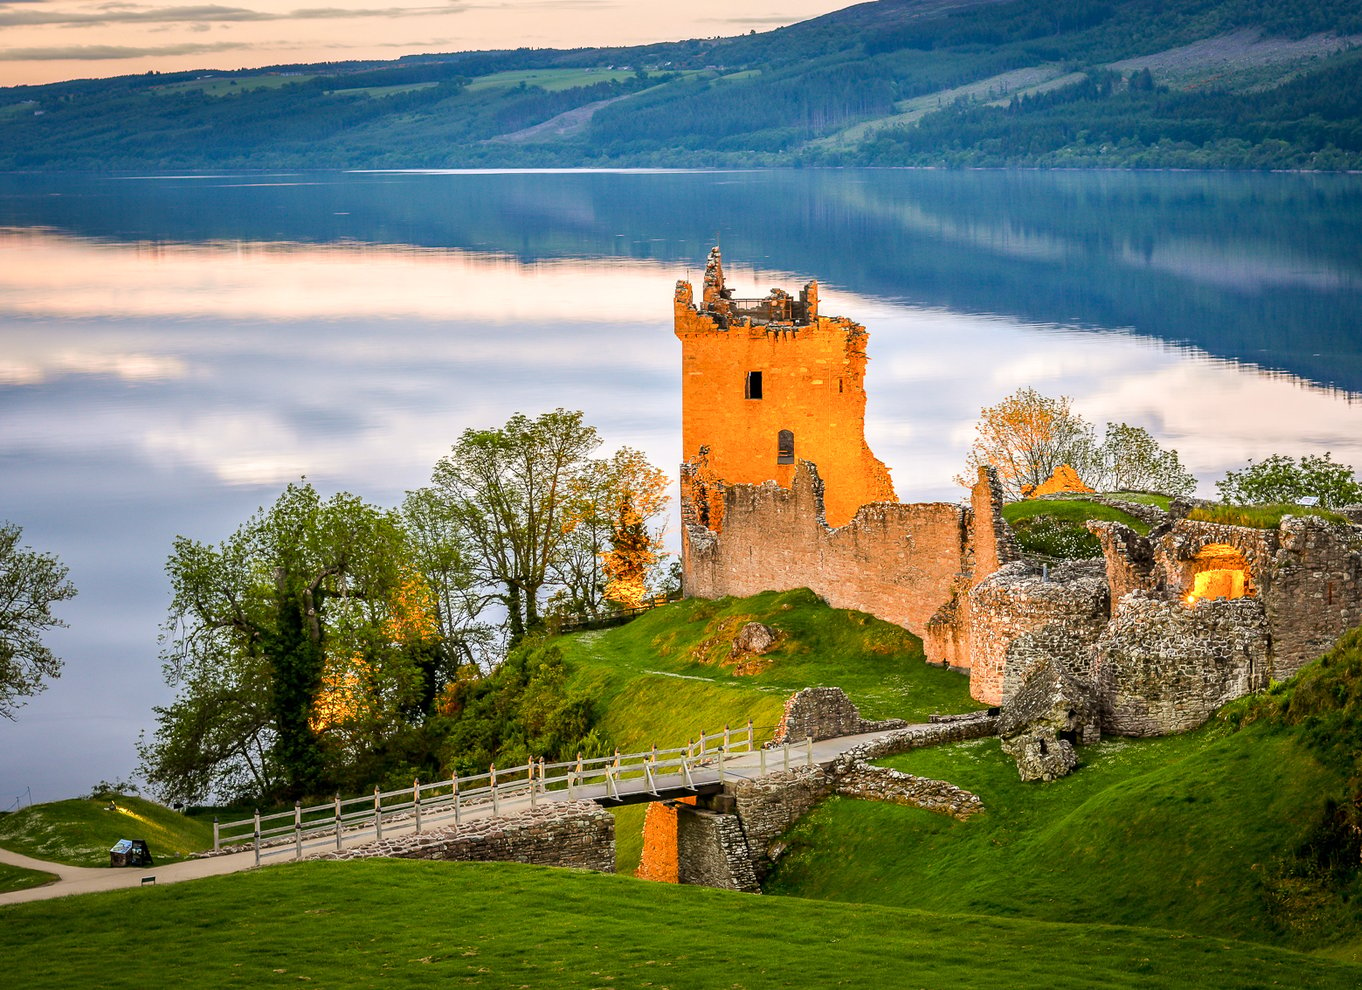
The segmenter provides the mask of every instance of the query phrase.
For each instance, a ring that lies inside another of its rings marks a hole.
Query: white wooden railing
[[[755,730],[750,720],[745,727],[703,735],[681,747],[624,754],[556,763],[545,763],[542,758],[504,770],[491,765],[488,772],[430,783],[413,782],[413,786],[344,799],[337,795],[331,802],[309,806],[296,803],[293,810],[221,823],[214,820],[214,852],[234,846],[253,847],[257,866],[263,857],[293,852],[294,859],[332,845],[339,851],[346,839],[383,838],[384,826],[410,825],[419,833],[427,823],[453,823],[457,828],[466,817],[497,816],[536,807],[541,801],[586,800],[621,802],[625,797],[651,794],[660,797],[659,782],[668,777],[667,790],[695,790],[699,773],[707,783],[725,783],[726,766],[736,755],[758,752],[757,766],[745,768],[745,775],[754,769],[759,776],[797,764],[814,762],[812,739],[799,746],[757,748]]]

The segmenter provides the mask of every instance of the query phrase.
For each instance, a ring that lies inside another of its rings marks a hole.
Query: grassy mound
[[[1086,499],[1036,499],[1010,503],[1003,507],[1003,516],[1013,528],[1022,552],[1063,559],[1073,559],[1101,556],[1100,542],[1084,527],[1088,520],[1100,520],[1121,522],[1142,534],[1149,532],[1147,524],[1122,510]]]
[[[1296,504],[1277,503],[1262,505],[1240,505],[1214,504],[1198,506],[1190,511],[1188,519],[1253,528],[1277,528],[1285,516],[1316,516],[1330,523],[1346,524],[1348,519],[1335,512],[1316,506],[1304,506]]]
[[[1179,929],[1203,934],[1309,944],[1349,934],[1335,926],[1308,937],[1278,910],[1273,887],[1286,871],[1290,851],[1306,840],[1340,778],[1290,734],[1263,729],[1230,734],[1214,728],[1187,735],[1142,741],[1112,740],[1082,750],[1085,766],[1073,776],[1045,785],[1021,783],[1013,763],[992,739],[915,752],[885,761],[900,770],[949,780],[980,795],[988,812],[966,824],[912,809],[842,799],[824,805],[794,828],[792,849],[781,862],[768,890],[794,895],[1062,921],[1090,921]]]
[[[179,885],[0,908],[0,952],[30,990],[79,986],[136,987],[185,984],[250,988],[310,985],[356,987],[641,987],[704,988],[949,986],[963,988],[1025,986],[1357,987],[1362,967],[1258,945],[1093,924],[1057,925],[1025,920],[929,914],[923,911],[766,898],[510,864],[464,864],[376,860],[287,866]]]
[[[121,838],[146,839],[157,863],[174,861],[212,846],[212,824],[189,818],[153,802],[132,796],[121,796],[116,799],[116,810],[108,810],[108,800],[74,799],[30,806],[0,819],[0,846],[37,859],[77,866],[108,866],[110,847]]]
[[[759,736],[769,737],[790,694],[808,686],[828,685],[842,687],[868,718],[899,717],[922,721],[931,713],[975,710],[980,706],[969,698],[966,678],[924,663],[920,640],[903,629],[860,612],[830,608],[806,588],[784,592],[769,592],[748,598],[689,599],[661,607],[622,627],[561,637],[556,641],[570,669],[568,689],[589,693],[603,710],[602,728],[622,750],[681,745],[688,738],[753,721]],[[761,658],[733,656],[732,641],[747,621],[760,621],[777,630],[781,637],[775,649]]]
[[[15,891],[43,885],[51,882],[56,879],[54,875],[11,866],[4,864],[0,864],[0,893]]]

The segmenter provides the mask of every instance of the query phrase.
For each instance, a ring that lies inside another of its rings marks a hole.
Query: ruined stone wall
[[[397,836],[337,852],[322,853],[308,858],[344,860],[379,857],[457,861],[501,861],[586,869],[612,874],[615,868],[615,819],[610,813],[591,802],[550,803],[509,817],[476,819],[459,826]]]
[[[1197,573],[1209,565],[1198,556],[1209,547],[1230,547],[1243,560],[1247,570],[1246,585],[1263,605],[1271,635],[1271,676],[1282,680],[1327,650],[1344,631],[1362,623],[1362,530],[1330,524],[1312,516],[1288,517],[1274,530],[1218,524],[1184,518],[1172,520],[1143,537],[1121,524],[1095,523],[1088,525],[1102,543],[1113,601],[1118,601],[1136,589],[1183,601],[1192,589]]]
[[[1326,652],[1343,632],[1362,623],[1362,531],[1347,532],[1308,516],[1284,520],[1278,531],[1279,543],[1268,578],[1260,592],[1272,634],[1273,658],[1272,677],[1281,680],[1293,675],[1305,664]]]
[[[901,719],[873,721],[861,718],[859,711],[842,689],[835,687],[814,687],[801,690],[788,698],[771,743],[778,745],[787,742],[800,742],[807,739],[820,740],[899,728],[908,724]]]
[[[789,488],[795,473],[795,463],[777,463],[778,432],[788,430],[794,434],[794,460],[809,459],[818,463],[828,484],[826,512],[830,524],[843,525],[864,504],[895,499],[888,471],[864,440],[866,331],[851,320],[814,316],[809,324],[755,324],[746,320],[730,320],[713,311],[714,300],[708,300],[705,312],[695,309],[691,285],[678,282],[674,305],[675,331],[682,344],[682,376],[683,450],[689,459],[708,446],[711,470],[728,484],[758,484],[770,480]],[[761,398],[748,398],[748,374],[761,372]]]
[[[1267,686],[1270,666],[1270,638],[1266,614],[1260,601],[1250,598],[1201,602],[1195,605],[1135,591],[1117,604],[1115,616],[1094,648],[1093,678],[1101,708],[1102,732],[1120,735],[1151,736],[1186,731],[1203,724],[1222,704]]]
[[[973,656],[970,671],[970,693],[976,700],[992,705],[1003,704],[1024,678],[1024,671],[1015,670],[1010,680],[1007,675],[1008,649],[1018,637],[1054,626],[1051,634],[1071,641],[1078,647],[1095,643],[1108,622],[1110,607],[1104,567],[1100,561],[1073,561],[1055,566],[1046,577],[1040,566],[1020,561],[1007,564],[975,587],[971,593],[970,640]],[[1020,652],[1015,660],[1032,665],[1041,658]]]
[[[915,776],[895,770],[861,763],[838,778],[836,789],[838,795],[852,798],[872,800],[920,808],[964,821],[984,811],[982,800],[976,795],[948,782]]]
[[[769,853],[773,843],[819,802],[833,792],[835,781],[818,766],[804,766],[770,774],[761,778],[739,781],[730,788],[747,839],[750,857],[755,874],[760,878],[765,876],[771,865]]]
[[[746,837],[737,815],[717,812],[706,809],[677,806],[677,853],[680,883],[713,887],[752,893],[761,893]]]
[[[863,610],[923,636],[931,619],[974,578],[997,568],[1000,555],[1015,554],[991,488],[997,485],[985,474],[971,496],[978,508],[970,511],[949,503],[878,503],[862,507],[850,524],[834,529],[823,522],[818,467],[802,461],[789,490],[774,484],[725,486],[723,531],[719,534],[698,525],[684,526],[683,581],[686,594],[698,597],[747,596],[764,591],[808,587],[834,607]],[[963,641],[968,632],[956,629],[925,644],[931,661],[956,663],[961,657],[934,654],[932,643]]]

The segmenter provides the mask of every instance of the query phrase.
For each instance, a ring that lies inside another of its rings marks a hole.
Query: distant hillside
[[[1015,165],[1334,169],[1362,167],[1362,9],[1349,0],[881,0],[766,33],[623,48],[431,54],[396,60],[135,76],[0,89],[0,169],[98,168],[833,165]]]

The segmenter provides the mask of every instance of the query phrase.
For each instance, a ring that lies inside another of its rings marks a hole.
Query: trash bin
[[[120,839],[110,850],[110,867],[147,867],[153,865],[153,861],[148,845],[145,840],[135,839]]]

